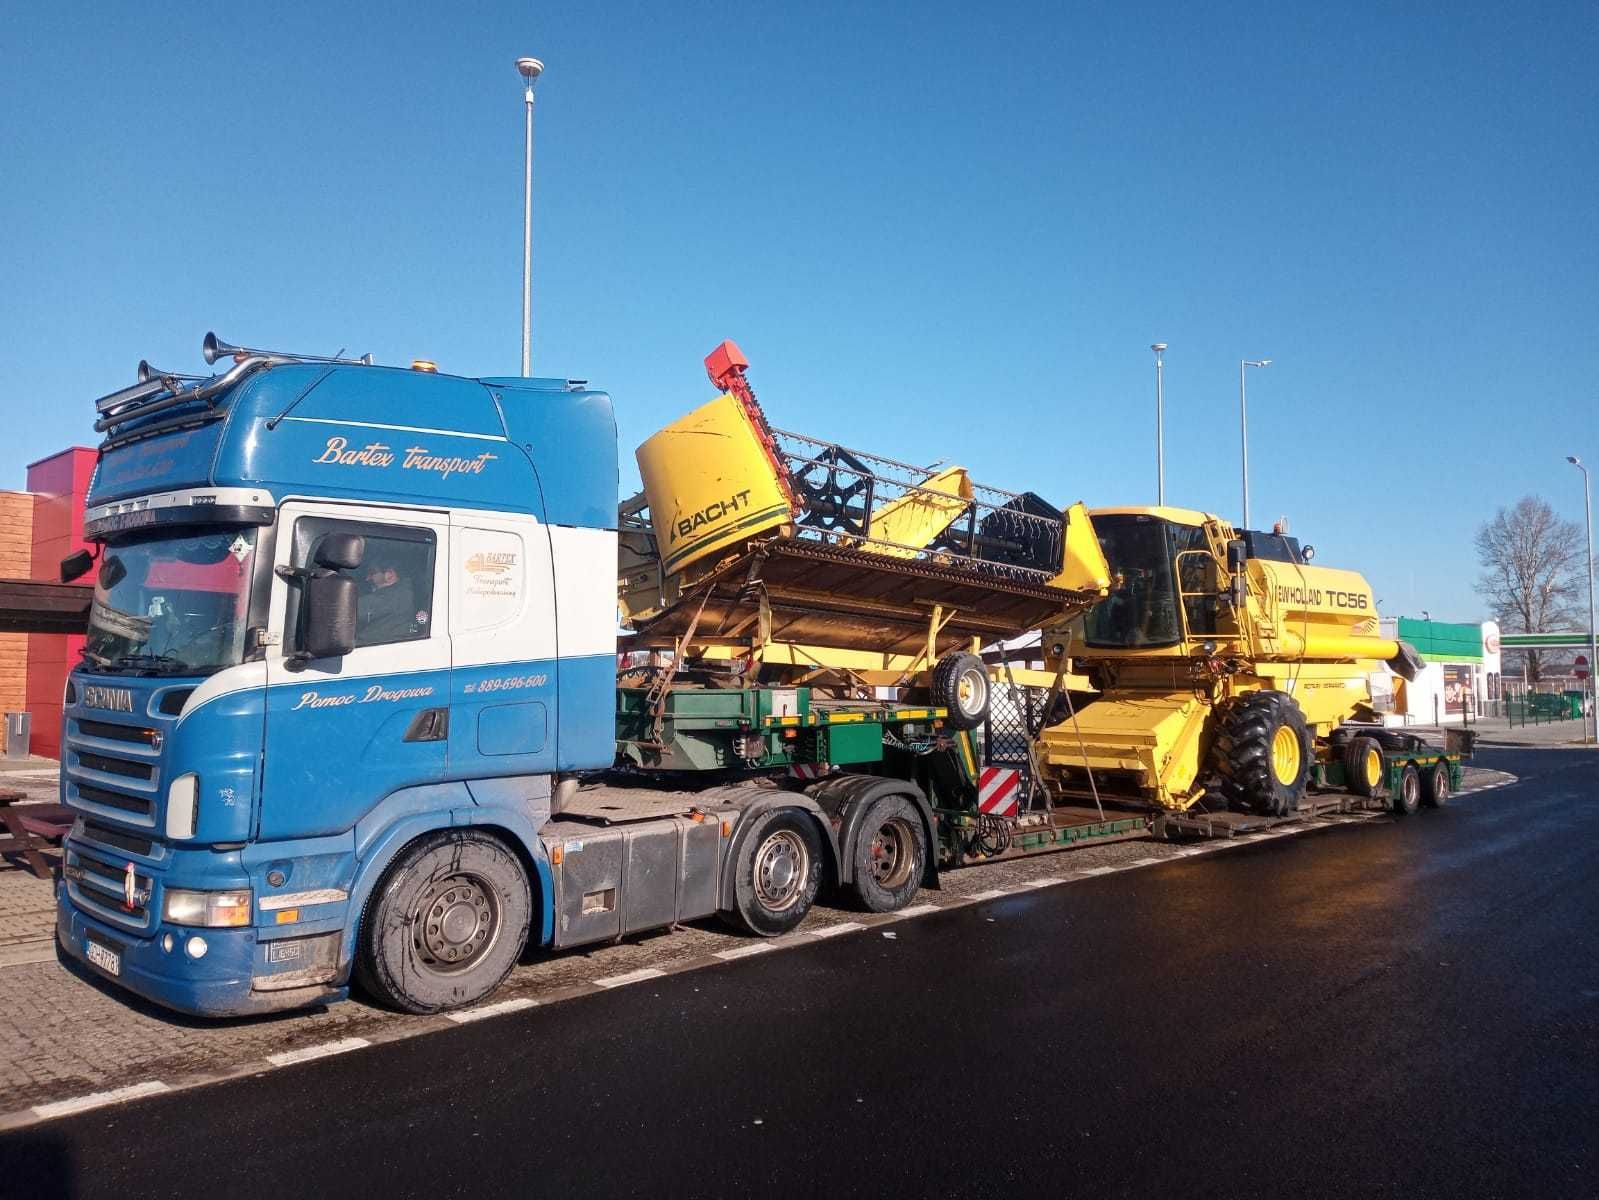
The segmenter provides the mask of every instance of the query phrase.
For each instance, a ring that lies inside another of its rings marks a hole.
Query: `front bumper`
[[[253,987],[258,942],[254,928],[202,929],[158,923],[150,936],[135,936],[99,920],[79,909],[60,887],[57,896],[56,942],[62,951],[85,966],[89,972],[164,1007],[195,1016],[224,1017],[255,1015],[335,1002],[347,998],[349,987],[329,983],[260,992]],[[91,931],[101,943],[115,947],[120,956],[121,974],[113,975],[88,959],[87,941]],[[208,951],[198,960],[186,953],[184,943],[196,933],[205,939]],[[173,949],[164,951],[161,942],[165,933],[173,934]]]

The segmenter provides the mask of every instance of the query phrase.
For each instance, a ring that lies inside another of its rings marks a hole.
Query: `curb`
[[[90,1110],[276,1070],[345,1053],[351,1053],[446,1030],[456,1026],[598,994],[706,968],[726,966],[741,959],[817,943],[947,911],[995,902],[1041,889],[1108,876],[1343,825],[1393,819],[1389,813],[1370,811],[1315,818],[1254,833],[1183,845],[1165,857],[1142,857],[1119,865],[1071,869],[965,895],[944,897],[885,914],[858,914],[855,919],[689,957],[678,961],[555,987],[536,996],[509,997],[470,1008],[432,1016],[416,1024],[295,1048],[210,1071],[176,1076],[168,1080],[148,1080],[0,1114],[0,1134]],[[1456,797],[1497,789],[1519,781],[1513,774],[1482,771],[1503,777],[1460,788]],[[53,943],[47,942],[50,961],[55,959]],[[882,937],[895,937],[894,930],[883,929]]]

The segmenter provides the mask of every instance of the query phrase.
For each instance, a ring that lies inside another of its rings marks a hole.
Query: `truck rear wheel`
[[[1392,803],[1393,812],[1398,815],[1412,815],[1417,812],[1421,802],[1422,784],[1419,770],[1412,764],[1404,767]]]
[[[1302,711],[1294,698],[1276,690],[1262,690],[1231,700],[1218,714],[1219,727],[1212,751],[1223,794],[1230,805],[1245,805],[1257,813],[1281,817],[1297,809],[1305,793],[1311,764],[1311,740]]]
[[[1447,805],[1450,794],[1450,776],[1448,763],[1440,758],[1429,771],[1426,778],[1426,784],[1422,799],[1423,803],[1430,808],[1441,808]]]
[[[387,1006],[414,1013],[430,1013],[474,1003],[497,988],[522,954],[531,924],[532,893],[521,863],[503,843],[489,834],[470,829],[440,831],[423,837],[404,849],[384,874],[368,903],[358,940],[356,974],[363,989]]]
[[[1374,738],[1358,736],[1350,740],[1345,750],[1344,766],[1347,790],[1357,795],[1368,798],[1376,795],[1381,791],[1385,769],[1381,746]]]
[[[874,801],[861,820],[853,851],[853,878],[849,887],[858,905],[869,912],[892,912],[904,907],[919,889],[927,861],[927,846],[922,821],[913,803],[904,795],[889,795]]]
[[[964,651],[944,655],[936,664],[931,681],[932,704],[946,709],[948,725],[959,730],[976,729],[988,715],[990,691],[987,668],[978,656]]]
[[[762,936],[775,936],[792,930],[801,922],[814,902],[820,884],[823,860],[820,834],[811,818],[792,808],[779,808],[758,816],[740,846],[735,866],[733,910],[723,915],[746,931]]]

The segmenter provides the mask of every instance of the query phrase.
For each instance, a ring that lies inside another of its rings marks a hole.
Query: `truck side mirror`
[[[83,576],[92,568],[94,561],[93,555],[89,551],[80,549],[61,560],[60,565],[60,579],[62,583],[70,583]]]
[[[360,567],[364,558],[365,540],[361,535],[346,533],[329,533],[320,540],[315,551],[315,565],[337,571],[354,570]]]
[[[311,659],[342,657],[355,649],[357,624],[357,591],[355,581],[342,573],[310,577],[306,582],[306,615],[301,651],[304,657]]]

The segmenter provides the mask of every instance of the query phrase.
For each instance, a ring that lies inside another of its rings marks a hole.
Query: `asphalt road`
[[[1351,826],[1013,896],[703,971],[685,973],[283,1070],[51,1122],[0,1138],[0,1193],[23,1195],[393,1196],[792,1195],[1540,1196],[1595,1195],[1599,1137],[1599,754],[1557,751],[1486,752],[1480,763],[1519,773],[1522,783],[1410,819]]]

